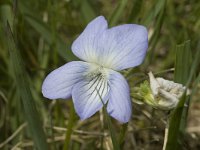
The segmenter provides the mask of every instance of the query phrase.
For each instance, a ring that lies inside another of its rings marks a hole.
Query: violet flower
[[[60,98],[65,99],[72,97],[76,112],[80,117],[83,120],[90,117],[102,108],[104,103],[108,107],[106,107],[108,114],[123,123],[128,122],[131,116],[132,108],[131,104],[129,87],[127,82],[123,76],[118,71],[140,65],[145,57],[148,46],[148,34],[146,28],[140,25],[132,24],[127,24],[109,28],[107,22],[103,16],[99,16],[90,22],[80,36],[72,43],[72,52],[83,61],[73,61],[66,64],[51,72],[44,81],[42,87],[42,92],[45,98],[56,99]]]

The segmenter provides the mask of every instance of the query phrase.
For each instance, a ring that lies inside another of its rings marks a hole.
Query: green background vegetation
[[[48,149],[56,150],[63,149],[69,149],[76,150],[83,149],[87,150],[100,149],[112,149],[112,140],[114,139],[114,146],[121,149],[152,150],[162,149],[164,140],[168,139],[166,150],[193,150],[200,149],[200,111],[199,91],[200,87],[199,83],[200,77],[199,73],[200,49],[200,4],[199,0],[56,0],[9,0],[1,0],[0,3],[0,114],[0,149],[10,150],[11,149],[39,149],[43,150]],[[46,75],[51,71],[69,61],[78,60],[72,53],[70,48],[72,43],[83,30],[86,25],[94,18],[100,15],[105,16],[108,20],[110,27],[122,24],[133,23],[145,25],[148,29],[149,33],[149,47],[147,56],[144,63],[137,68],[126,70],[122,72],[126,77],[131,87],[135,87],[139,83],[148,78],[147,73],[152,70],[157,75],[186,85],[191,89],[192,95],[182,97],[176,109],[170,112],[163,111],[154,109],[146,105],[140,105],[133,103],[133,113],[131,121],[127,124],[123,125],[112,119],[108,121],[101,111],[85,121],[81,121],[75,114],[72,102],[64,100],[51,101],[44,98],[41,93],[41,85]],[[169,131],[168,136],[164,137],[166,126]],[[110,132],[115,134],[111,141]]]

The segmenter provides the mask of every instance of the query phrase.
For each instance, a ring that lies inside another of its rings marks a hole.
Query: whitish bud
[[[133,97],[133,101],[140,104],[145,103],[152,106],[152,107],[161,109],[168,110],[173,109],[177,105],[179,100],[183,94],[186,88],[181,84],[173,82],[173,81],[166,80],[162,78],[155,78],[151,71],[149,74],[148,72],[149,78],[149,83],[148,81],[144,81],[144,82],[140,84],[140,86],[133,89],[131,93],[132,97]],[[189,89],[186,94],[188,95],[189,93]]]

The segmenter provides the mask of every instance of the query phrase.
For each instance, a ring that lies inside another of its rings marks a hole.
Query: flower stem
[[[100,91],[95,88],[100,99],[103,105],[103,111],[105,115],[106,120],[108,125],[108,129],[109,129],[112,142],[113,145],[113,149],[116,150],[120,150],[120,147],[118,142],[117,141],[115,132],[113,127],[112,124],[111,120],[107,112],[106,105],[107,104],[104,104],[103,100],[99,92]]]
[[[121,149],[123,147],[125,135],[126,135],[126,132],[128,128],[128,123],[124,123],[126,124],[123,124],[120,132],[119,138],[119,142]]]
[[[120,150],[120,147],[118,142],[117,141],[115,132],[113,127],[112,124],[111,120],[107,112],[105,105],[104,104],[103,108],[105,115],[106,120],[108,125],[108,129],[109,129],[112,142],[113,146],[113,149],[116,150]]]

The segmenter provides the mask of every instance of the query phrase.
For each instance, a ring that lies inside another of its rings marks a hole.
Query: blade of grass
[[[192,80],[192,79],[194,76],[196,72],[196,70],[197,70],[200,63],[200,42],[198,43],[197,52],[195,54],[194,60],[192,64],[190,72],[189,77],[187,84],[188,87],[189,85]]]
[[[143,0],[138,0],[140,1],[136,0],[133,2],[133,6],[129,17],[128,22],[134,22],[134,23],[139,21],[135,19],[137,18],[138,20],[137,16],[138,17],[142,8]]]
[[[151,10],[144,18],[141,22],[143,23],[141,24],[144,24],[148,26],[152,21],[153,20],[156,18],[156,15],[157,17],[162,10],[166,2],[166,0],[159,0],[161,1],[156,1],[155,4]]]
[[[126,133],[126,132],[128,128],[128,123],[126,123],[122,125],[122,127],[120,131],[119,140],[120,148],[122,149],[124,144],[124,140]]]
[[[154,60],[154,56],[156,44],[157,44],[161,29],[165,16],[164,18],[165,14],[165,12],[166,0],[163,0],[163,4],[164,3],[161,8],[160,13],[158,16],[158,19],[155,26],[154,32],[149,42],[149,46],[151,47],[149,54],[149,63],[153,62],[151,61]]]
[[[175,128],[175,129],[178,128],[174,125],[179,124],[180,124],[180,131],[182,132],[178,133],[178,130],[174,130],[173,132],[175,132],[175,133],[170,135],[169,137],[168,135],[168,139],[177,139],[177,136],[175,135],[179,134],[178,138],[181,139],[184,137],[184,133],[185,127],[187,116],[187,110],[185,109],[179,110],[179,111],[178,113],[178,109],[176,109],[176,112],[173,112],[177,114],[182,112],[182,117],[179,117],[179,118],[175,115],[172,116],[174,117],[170,119],[172,120],[176,120],[177,122],[171,125],[171,127],[172,129]],[[167,139],[168,143],[167,141],[167,147],[162,150],[180,149],[182,148],[180,144],[181,144],[181,143],[180,139],[178,142],[180,142],[178,146],[176,143],[176,145],[168,140]],[[198,85],[200,82],[200,72],[196,79],[194,83],[193,89],[190,96],[190,99],[192,99],[192,98],[196,92],[197,90]],[[199,54],[195,56],[199,56],[199,57],[195,57],[198,58],[200,57],[200,52],[200,50],[195,53]],[[194,61],[195,65],[196,60],[196,59]],[[194,69],[191,69],[191,72],[193,72],[192,70]],[[189,108],[189,103],[187,104],[188,106]],[[182,98],[181,101],[183,101]],[[182,105],[184,105],[183,103]],[[171,133],[172,131],[171,129]]]
[[[48,42],[46,43],[53,44],[57,45],[58,52],[61,57],[68,61],[77,60],[77,59],[73,54],[71,50],[70,52],[70,48],[69,44],[65,44],[57,34],[54,36],[53,35],[52,31],[51,33],[51,28],[41,20],[31,11],[21,2],[19,4],[20,9],[28,23],[38,32],[40,33],[43,38]],[[53,43],[55,41],[52,37],[56,37],[57,41],[56,39],[57,44]]]
[[[114,26],[116,24],[120,17],[123,12],[124,9],[128,1],[129,0],[121,0],[118,5],[117,7],[111,15],[110,20],[109,18],[110,22],[110,26]]]
[[[183,134],[180,129],[182,120],[183,112],[185,108],[184,106],[186,99],[187,98],[185,92],[184,94],[180,100],[177,106],[173,112],[172,113],[170,117],[169,124],[169,129],[168,133],[167,142],[165,150],[181,150],[182,142],[183,138]],[[186,119],[185,117],[184,119]]]
[[[198,86],[200,82],[200,71],[195,81],[194,82],[193,91],[192,89],[191,96],[191,100],[192,98],[195,94],[197,92]]]
[[[70,148],[70,144],[71,136],[73,131],[73,127],[75,123],[76,119],[75,111],[72,101],[70,101],[70,106],[69,104],[70,110],[70,114],[69,121],[67,127],[66,136],[65,137],[65,141],[64,145],[63,150],[69,150]]]
[[[94,10],[90,3],[90,1],[86,0],[82,0],[81,3],[81,11],[86,23],[90,22],[91,20],[92,19],[96,17],[95,11]]]
[[[7,21],[11,24],[11,30],[12,28],[13,17],[12,12],[11,5],[10,5],[7,3],[3,3],[1,4],[0,2],[0,46],[1,44],[0,49],[0,61],[1,59],[0,64],[1,64],[0,67],[0,76],[3,77],[3,74],[1,73],[5,73],[6,76],[10,76],[7,73],[7,68],[6,70],[4,66],[3,68],[3,65],[8,66],[9,64],[9,62],[7,58],[7,51],[3,49],[7,49],[5,47],[6,39],[4,37],[4,33],[3,28],[5,28]],[[3,82],[2,80],[1,82]],[[9,68],[10,70],[10,67]],[[7,82],[6,83],[7,85]]]
[[[187,41],[182,44],[177,46],[176,49],[176,53],[175,68],[174,81],[182,84],[186,85],[186,83],[188,79],[190,71],[192,56],[190,46],[190,41]]]
[[[0,15],[2,23],[2,24],[6,25],[7,20],[8,21],[11,27],[12,30],[13,28],[13,24],[12,26],[13,19],[11,6],[8,4],[1,4],[0,7]]]
[[[171,114],[169,121],[169,128],[167,142],[166,146],[166,150],[180,150],[182,149],[182,145],[184,134],[186,123],[190,97],[186,96],[186,91],[183,96],[181,98],[178,104],[178,105]],[[188,81],[192,57],[191,56],[190,41],[187,41],[182,44],[177,46],[176,49],[176,53],[175,70],[175,74],[174,81],[182,84],[185,85],[187,81]]]
[[[23,105],[23,107],[26,119],[28,123],[28,126],[32,136],[34,142],[37,149],[40,150],[48,150],[48,146],[46,140],[45,134],[43,129],[42,126],[41,120],[39,118],[40,115],[39,115],[37,110],[35,106],[34,100],[31,93],[28,82],[27,81],[27,74],[26,74],[23,62],[21,58],[21,56],[18,50],[13,37],[12,31],[10,27],[9,22],[7,22],[7,29],[6,27],[7,35],[7,39],[8,43],[7,43],[10,55],[10,58],[14,69],[15,79],[17,86],[18,94],[19,92]]]

